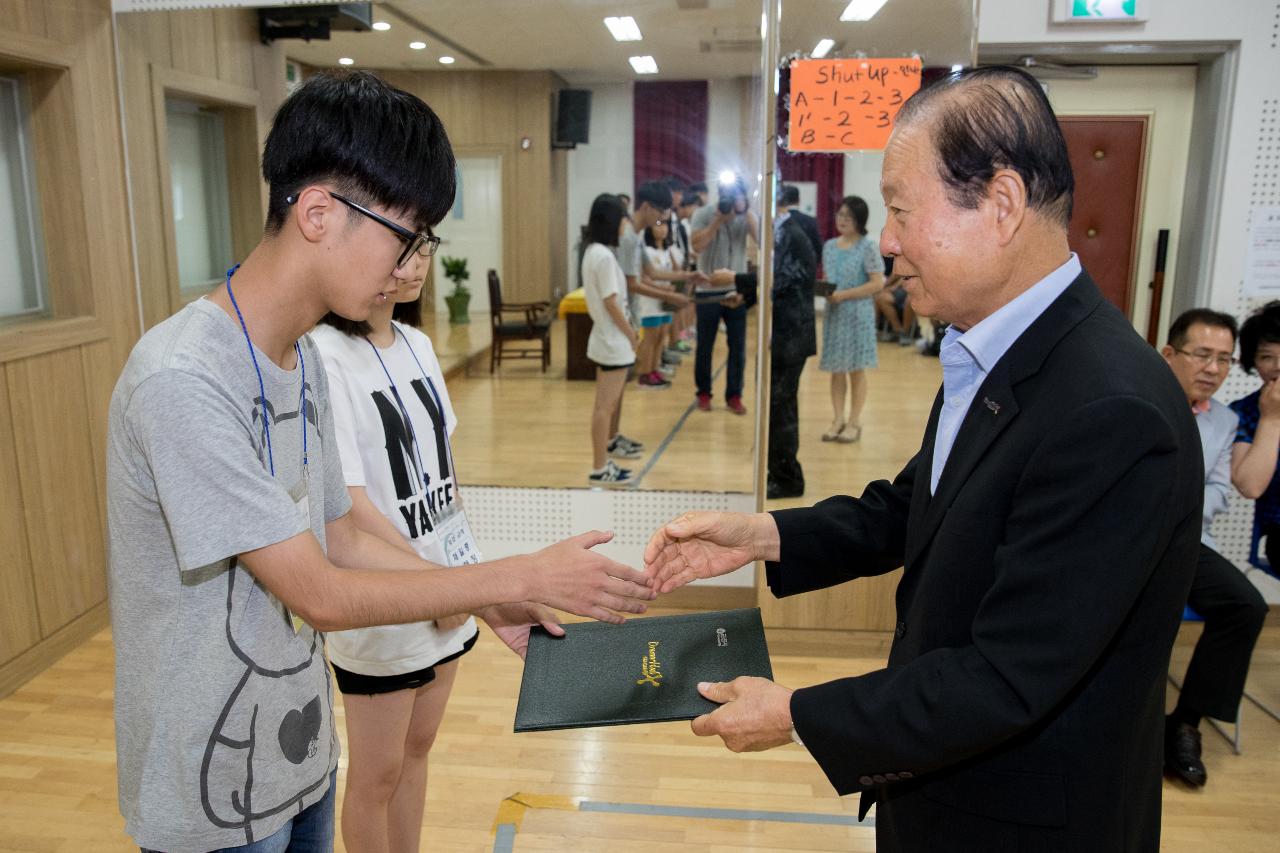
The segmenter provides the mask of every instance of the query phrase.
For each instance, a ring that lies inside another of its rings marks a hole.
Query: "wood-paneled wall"
[[[133,198],[134,221],[138,238],[138,264],[145,324],[149,327],[173,313],[185,300],[178,288],[170,195],[164,99],[168,94],[227,108],[225,125],[232,212],[232,243],[235,256],[242,259],[260,239],[265,215],[265,188],[258,171],[258,159],[271,119],[285,95],[283,47],[261,45],[253,10],[217,9],[122,14],[117,19],[122,71],[123,100]]]
[[[550,148],[552,93],[566,84],[553,72],[467,71],[427,72],[380,72],[389,83],[423,98],[441,118],[457,155],[501,155],[503,174],[503,296],[510,301],[548,300],[557,288],[562,292],[570,288],[564,237],[567,219],[567,152]],[[521,148],[522,137],[530,140],[528,149]]]
[[[25,79],[31,96],[33,156],[43,229],[51,313],[45,318],[0,325],[0,629],[0,696],[9,692],[106,623],[105,446],[107,408],[114,383],[143,326],[161,321],[178,307],[163,128],[163,94],[168,91],[242,108],[229,124],[228,156],[233,186],[233,239],[238,252],[250,249],[260,236],[265,196],[256,165],[261,141],[284,92],[284,52],[259,44],[252,10],[135,13],[118,17],[123,77],[118,86],[110,0],[0,0],[0,71]],[[141,290],[135,286],[125,146],[126,129]]]
[[[27,80],[31,96],[34,164],[41,206],[52,313],[49,317],[0,326],[0,602],[0,696],[6,693],[106,623],[104,439],[107,403],[114,382],[139,329],[131,256],[126,187],[109,0],[0,0],[0,66]]]

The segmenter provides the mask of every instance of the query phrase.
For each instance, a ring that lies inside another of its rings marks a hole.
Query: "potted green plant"
[[[453,282],[453,288],[444,298],[449,310],[449,319],[452,324],[464,324],[469,323],[469,315],[468,310],[470,297],[470,293],[465,283],[470,277],[465,258],[442,256],[441,261],[444,276]]]

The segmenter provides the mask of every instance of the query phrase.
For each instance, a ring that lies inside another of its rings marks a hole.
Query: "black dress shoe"
[[[1197,728],[1186,723],[1180,723],[1171,728],[1166,726],[1165,739],[1165,770],[1193,786],[1201,787],[1205,785],[1207,780],[1207,772],[1201,758],[1201,733]]]

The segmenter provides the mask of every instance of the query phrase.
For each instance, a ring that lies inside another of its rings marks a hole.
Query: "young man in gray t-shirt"
[[[739,179],[719,185],[719,198],[716,204],[709,204],[697,210],[691,220],[691,243],[698,256],[698,270],[709,276],[717,270],[727,269],[739,274],[747,271],[747,235],[759,236],[758,221],[750,206],[746,185]],[[705,411],[711,410],[712,354],[720,323],[724,322],[728,347],[725,399],[727,408],[735,414],[746,415],[746,409],[741,400],[745,371],[746,308],[740,295],[734,294],[723,302],[701,303],[697,305],[697,339],[695,355],[695,380],[698,409]]]
[[[128,831],[142,848],[180,853],[245,848],[328,850],[333,840],[333,781],[339,755],[321,632],[476,612],[519,654],[534,623],[560,634],[551,606],[607,621],[622,621],[618,612],[641,612],[653,595],[642,575],[590,551],[609,536],[585,533],[532,555],[457,568],[434,567],[362,530],[353,517],[337,454],[325,370],[306,333],[327,311],[360,321],[403,282],[423,277],[435,240],[424,233],[444,216],[454,200],[454,161],[444,129],[426,104],[364,72],[314,76],[282,105],[266,144],[262,169],[270,189],[266,236],[219,289],[148,331],[134,348],[111,399],[107,446],[109,566],[113,638],[116,651],[116,727],[120,805]]]

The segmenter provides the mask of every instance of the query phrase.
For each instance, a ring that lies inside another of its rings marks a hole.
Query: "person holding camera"
[[[747,235],[759,233],[758,219],[751,209],[746,185],[741,178],[719,184],[717,204],[703,206],[693,216],[691,223],[693,250],[698,253],[698,270],[708,275],[717,270],[728,269],[740,274],[747,271]],[[724,320],[729,351],[725,398],[727,407],[736,414],[745,416],[746,410],[741,400],[745,367],[746,307],[739,298],[697,306],[697,341],[695,359],[695,378],[698,408],[708,412],[711,407],[712,353],[720,322]]]

